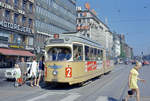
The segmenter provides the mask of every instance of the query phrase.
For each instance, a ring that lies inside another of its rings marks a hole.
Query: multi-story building
[[[123,34],[119,34],[120,44],[120,53],[121,51],[120,56],[122,58],[127,58],[131,59],[133,56],[133,49],[126,43],[125,39],[125,35]]]
[[[15,56],[19,55],[24,56],[32,55],[29,51],[33,51],[34,51],[33,45],[34,29],[34,0],[0,0],[0,37],[0,54],[6,55],[13,56],[11,55]],[[4,61],[1,59],[4,59],[4,56],[1,55],[0,57],[0,61]],[[24,54],[19,54],[20,51],[23,52],[21,51],[22,49],[23,51],[24,49]],[[25,51],[25,50],[28,50],[28,51]],[[10,58],[8,56],[6,57]],[[5,60],[7,60],[6,58]],[[28,53],[30,54],[27,54]]]
[[[115,32],[113,37],[114,43],[114,48],[113,46],[114,52],[114,57],[117,57],[115,58],[119,57],[121,52],[120,53],[120,49],[121,51],[120,46],[121,48],[120,44],[120,40],[118,34],[115,34]]]
[[[120,56],[121,58],[125,58],[126,57],[125,44],[126,44],[125,41],[125,35],[123,34],[119,34],[120,44],[120,53],[121,51]]]
[[[94,10],[90,10],[90,8],[87,8],[90,6],[87,6],[88,5],[90,4],[87,4],[86,3],[86,7],[88,7],[84,10],[83,11],[81,7],[77,7],[77,31],[79,31],[82,35],[86,35],[85,36],[90,38],[100,43],[103,47],[107,49],[109,54],[112,55],[113,40],[113,36],[110,30],[109,31],[109,27],[100,20],[97,16],[95,11]]]
[[[125,44],[125,48],[126,58],[127,58],[131,59],[133,56],[133,51],[131,47],[127,44]]]
[[[66,32],[71,32],[76,31],[76,0],[37,0],[35,1],[36,3],[35,20],[35,28],[36,38],[35,43],[36,47],[43,48],[44,48],[44,42],[46,39],[47,38],[51,36],[51,34],[55,34],[56,33],[60,34]]]

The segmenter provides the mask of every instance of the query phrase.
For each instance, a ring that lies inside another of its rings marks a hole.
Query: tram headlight
[[[56,71],[55,69],[52,73],[55,77],[58,73],[57,69]]]

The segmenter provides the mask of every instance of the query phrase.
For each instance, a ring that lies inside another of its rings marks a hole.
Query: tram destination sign
[[[64,43],[64,40],[62,39],[52,39],[48,42],[51,43]]]

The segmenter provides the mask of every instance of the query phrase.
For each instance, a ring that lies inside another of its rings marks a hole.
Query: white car
[[[16,68],[8,68],[7,70],[6,68],[5,74],[5,78],[8,79],[15,79],[16,75]],[[26,79],[29,79],[29,70],[32,64],[32,62],[26,62],[27,66],[27,75]]]
[[[8,68],[10,69],[6,69],[5,74],[6,79],[15,79],[16,75],[16,68]]]

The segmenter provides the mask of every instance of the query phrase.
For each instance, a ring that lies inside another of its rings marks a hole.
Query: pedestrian
[[[22,84],[21,85],[25,83],[26,79],[27,69],[27,65],[23,57],[21,58],[21,62],[18,64],[20,68],[21,72]]]
[[[33,87],[33,80],[34,82],[34,86],[36,86],[37,76],[37,66],[36,57],[34,57],[33,60],[32,65],[30,71],[30,78],[31,76],[30,86]]]
[[[42,77],[43,79],[44,71],[44,56],[40,58],[39,67],[38,65],[39,69],[38,68],[39,72],[37,83],[38,88],[39,87],[39,83],[41,79]]]
[[[20,83],[22,83],[21,79],[22,81],[21,76],[21,71],[18,64],[15,64],[15,82],[14,86],[17,87],[18,87]]]
[[[130,97],[132,97],[133,94],[136,93],[136,101],[140,101],[140,93],[139,88],[137,84],[137,82],[138,80],[144,82],[146,81],[143,79],[141,79],[138,77],[139,73],[138,72],[142,65],[140,62],[136,62],[136,63],[135,67],[131,69],[128,79],[128,85],[130,89],[128,92],[128,94],[125,99],[124,101],[128,101],[129,96]]]

